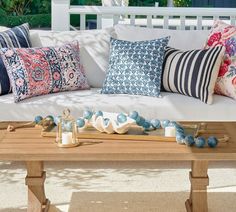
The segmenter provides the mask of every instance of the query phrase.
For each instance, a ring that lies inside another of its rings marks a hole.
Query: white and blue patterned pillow
[[[29,28],[28,24],[23,24],[19,26],[18,26],[3,32],[0,32],[0,48],[26,48],[31,47],[31,45],[29,33]],[[11,90],[10,81],[5,67],[1,57],[0,58],[0,95],[8,94]]]
[[[111,37],[109,66],[107,74],[101,92],[103,94],[124,94],[141,95],[159,97],[160,95],[161,82],[162,66],[164,58],[165,50],[169,40],[169,36],[164,38],[147,41],[142,41],[134,42],[119,40],[112,38]]]

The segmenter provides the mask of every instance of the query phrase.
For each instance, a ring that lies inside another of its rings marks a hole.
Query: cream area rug
[[[46,189],[46,194],[53,204],[50,208],[50,212],[136,212],[181,212],[185,211],[184,201],[188,198],[190,185],[188,178],[188,174],[190,169],[190,163],[186,162],[166,162],[124,163],[119,162],[107,163],[84,163],[72,162],[68,163],[56,162],[46,162],[45,167],[47,172]],[[209,208],[209,212],[232,212],[236,211],[236,162],[215,162],[210,164],[209,175],[210,180],[208,200]],[[24,178],[26,174],[25,168],[23,163],[13,162],[0,162],[0,212],[26,212],[27,200],[27,190],[24,184]]]

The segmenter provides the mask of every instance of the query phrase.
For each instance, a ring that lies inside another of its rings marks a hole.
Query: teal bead
[[[137,124],[141,121],[141,117],[139,115],[135,121],[136,121],[136,125]]]
[[[183,134],[177,134],[176,137],[176,142],[179,144],[184,144],[185,135]]]
[[[159,129],[161,126],[160,120],[156,119],[152,119],[151,121],[151,125],[154,127],[152,128]]]
[[[119,115],[118,113],[117,120],[119,123],[125,123],[127,120],[127,116],[125,114],[121,113]]]
[[[195,142],[194,137],[191,135],[187,135],[184,139],[184,143],[188,146],[193,146]]]
[[[184,130],[183,127],[179,126],[177,127],[176,128],[176,133],[180,133],[184,134]]]
[[[212,136],[208,138],[207,142],[209,147],[211,148],[215,148],[218,144],[218,139],[216,137]]]
[[[85,126],[85,120],[81,118],[78,118],[76,122],[77,127],[81,128]]]
[[[54,122],[54,117],[51,115],[47,115],[49,116],[46,116],[45,120],[49,120],[53,122]]]
[[[99,111],[95,112],[95,114],[96,118],[100,116],[103,116],[103,112],[102,111]]]
[[[139,117],[139,115],[137,111],[132,111],[129,115],[129,117],[135,120],[137,120]]]
[[[103,120],[105,125],[106,126],[109,124],[110,120],[111,119],[106,118]]]
[[[169,120],[161,120],[161,127],[164,128],[168,126],[170,122]]]
[[[147,120],[142,124],[144,125],[142,125],[145,130],[149,130],[151,128],[151,124],[149,120],[148,122]]]
[[[39,124],[43,119],[43,117],[41,116],[36,116],[34,120],[36,124]]]
[[[83,117],[88,120],[90,120],[92,117],[93,113],[89,110],[85,110],[83,114]]]
[[[206,143],[205,138],[201,137],[197,137],[195,140],[195,143],[196,147],[201,148],[203,148],[204,147]]]
[[[140,119],[137,121],[136,122],[139,126],[143,126],[143,125],[145,121],[145,119],[144,118],[140,116]]]
[[[179,126],[177,122],[173,121],[171,121],[168,126],[175,127]]]

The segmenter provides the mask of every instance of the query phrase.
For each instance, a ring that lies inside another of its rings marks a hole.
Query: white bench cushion
[[[159,29],[154,29],[143,27],[139,27],[127,25],[123,25],[119,24],[114,27],[117,35],[117,39],[132,41],[137,41],[148,40],[157,39],[163,37],[170,36],[169,46],[172,47],[182,50],[202,49],[205,46],[209,32],[208,30],[181,30]]]
[[[83,110],[87,108],[94,110],[101,110],[109,112],[129,112],[135,110],[148,119],[155,118],[177,120],[193,120],[197,121],[201,120],[208,121],[236,121],[235,101],[227,97],[215,95],[214,98],[214,104],[210,105],[204,104],[199,100],[179,94],[171,93],[162,93],[162,98],[149,97],[145,96],[117,95],[109,95],[99,94],[98,89],[91,89],[91,90],[68,92],[66,92],[37,97],[17,103],[14,103],[12,94],[1,96],[0,101],[0,120],[13,120],[11,121],[20,120],[33,120],[36,115],[60,115],[65,108],[70,108],[74,116],[77,117],[81,116]]]

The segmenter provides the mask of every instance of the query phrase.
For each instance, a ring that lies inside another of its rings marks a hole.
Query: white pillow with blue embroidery
[[[159,97],[160,96],[161,82],[162,66],[164,59],[165,50],[168,44],[169,37],[168,37],[147,41],[130,42],[130,41],[119,40],[111,38],[110,48],[110,52],[109,65],[106,77],[101,92],[103,94],[124,94],[139,95]]]
[[[27,23],[19,26],[17,26],[11,29],[5,30],[7,31],[0,32],[0,48],[27,48],[31,47],[31,44],[29,30],[29,26]],[[2,95],[7,94],[11,92],[11,87],[9,78],[4,64],[1,57],[0,58],[0,95]]]

